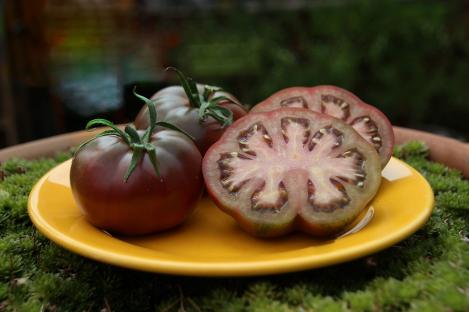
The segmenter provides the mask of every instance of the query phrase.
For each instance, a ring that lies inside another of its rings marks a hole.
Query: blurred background
[[[221,86],[248,105],[253,105],[280,89],[291,86],[309,86],[321,84],[334,84],[350,90],[367,102],[379,107],[395,125],[421,129],[467,140],[469,136],[469,1],[356,0],[293,0],[289,1],[259,0],[230,1],[200,0],[67,0],[0,0],[0,148],[35,139],[85,128],[86,121],[97,116],[107,118],[117,123],[132,121],[142,104],[130,94],[135,84],[140,92],[148,97],[161,88],[176,83],[175,77],[164,72],[166,66],[176,66],[200,82]]]

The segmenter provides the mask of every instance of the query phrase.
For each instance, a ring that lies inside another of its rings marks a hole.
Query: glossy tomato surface
[[[377,150],[380,156],[383,168],[391,158],[394,142],[394,135],[391,123],[383,113],[375,107],[365,103],[352,93],[344,89],[334,86],[326,86],[306,87],[294,87],[281,90],[275,93],[265,100],[253,107],[252,112],[263,112],[284,107],[292,107],[309,109],[316,112],[320,112],[342,120],[350,125],[367,141]]]
[[[203,155],[209,147],[219,139],[225,129],[222,125],[209,115],[205,120],[201,120],[199,116],[199,108],[191,106],[189,99],[182,86],[170,86],[159,91],[150,98],[157,101],[156,106],[158,121],[167,121],[184,130],[194,138],[195,142],[201,153]],[[224,107],[233,112],[233,121],[247,114],[246,111],[234,96],[224,91],[216,91],[210,95],[210,99],[225,96],[229,100],[220,101],[219,106]],[[137,116],[134,123],[137,129],[144,129],[148,127],[148,109],[145,105]],[[197,89],[202,96],[205,86],[201,84],[197,84]]]
[[[156,155],[160,176],[157,176],[147,153],[143,157],[125,183],[123,178],[129,167],[132,156],[132,150],[121,138],[114,136],[106,136],[97,138],[83,146],[76,154],[73,160],[70,175],[71,187],[75,200],[89,222],[100,228],[122,234],[144,234],[168,229],[182,223],[193,211],[200,196],[203,186],[203,180],[201,172],[201,157],[200,153],[192,141],[182,134],[171,130],[162,130],[152,135],[151,142],[156,148]]]
[[[286,108],[264,113],[251,113],[235,122],[207,152],[203,161],[203,173],[208,192],[217,206],[235,218],[245,230],[257,236],[270,237],[282,235],[297,229],[319,236],[326,236],[338,233],[353,221],[377,192],[381,179],[381,168],[379,156],[373,147],[364,140],[352,127],[338,119],[305,109],[293,108]]]

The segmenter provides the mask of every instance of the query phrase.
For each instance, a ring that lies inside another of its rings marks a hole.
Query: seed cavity
[[[363,155],[359,151],[355,149],[350,149],[352,150],[348,150],[337,157],[338,158],[343,158],[347,163],[348,170],[343,170],[341,175],[338,175],[338,178],[343,181],[348,183],[353,184],[360,188],[363,188],[365,183],[366,178],[365,163],[365,159]]]
[[[271,147],[272,147],[272,142],[273,144],[271,136],[267,134],[264,134],[263,137],[267,144]]]
[[[314,149],[316,145],[320,143],[322,139],[326,139],[326,137],[330,141],[330,147],[333,149],[337,148],[342,145],[343,141],[343,133],[337,129],[329,125],[329,126],[322,128],[315,132],[313,136],[312,136],[308,145],[308,148],[310,152]]]
[[[325,94],[321,96],[321,112],[346,121],[350,116],[350,108],[349,104],[342,99],[331,94]]]
[[[303,146],[308,142],[311,133],[310,128],[310,122],[308,119],[295,117],[286,117],[281,119],[281,130],[284,141],[287,143],[293,138],[296,143],[298,138]]]
[[[308,200],[310,201],[314,201],[314,197],[316,190],[312,181],[310,180],[308,180],[307,184]]]
[[[277,213],[281,211],[282,207],[286,205],[288,201],[288,193],[284,184],[282,180],[278,185],[278,188],[270,194],[264,194],[266,186],[266,183],[264,182],[261,187],[254,192],[251,198],[251,206],[253,210],[258,211],[269,211],[273,213]],[[276,200],[272,201],[266,201],[265,199],[268,197],[272,197],[272,195],[276,197]]]
[[[247,129],[241,132],[238,136],[238,141],[240,149],[243,153],[253,156],[256,156],[256,152],[251,148],[249,146],[250,141],[255,138],[254,136],[261,138],[262,141],[270,147],[273,145],[272,139],[265,127],[261,122],[259,122],[252,125]]]
[[[306,100],[301,96],[294,96],[296,97],[291,97],[283,100],[280,102],[280,106],[283,107],[293,107],[304,108],[308,108],[308,106]]]
[[[382,139],[379,133],[377,124],[368,116],[361,116],[356,118],[350,123],[353,128],[364,138],[371,144],[373,145],[375,149],[379,152],[382,145]]]
[[[233,179],[236,172],[234,166],[233,168],[233,163],[238,159],[250,159],[236,152],[232,152],[230,153],[224,153],[220,155],[220,159],[217,161],[220,172],[220,179],[221,185],[231,193],[235,194],[239,191],[244,184],[250,180],[249,178],[238,182]]]
[[[307,186],[308,194],[308,201],[314,211],[319,212],[331,213],[339,209],[344,209],[349,204],[351,200],[341,182],[333,178],[330,178],[329,181],[331,183],[331,187],[338,191],[340,195],[338,198],[332,199],[326,202],[322,202],[317,199],[315,195],[316,195],[316,189],[312,181],[308,180]]]

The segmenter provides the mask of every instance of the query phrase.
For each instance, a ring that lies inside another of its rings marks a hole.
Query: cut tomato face
[[[297,229],[320,236],[330,235],[341,231],[355,219],[377,192],[381,178],[380,160],[376,150],[356,133],[352,127],[337,119],[305,109],[280,109],[269,112],[250,114],[234,123],[208,151],[203,160],[203,172],[207,189],[217,206],[235,218],[245,230],[257,236],[268,237],[278,236]]]
[[[380,155],[382,166],[384,167],[391,157],[394,143],[394,136],[391,124],[383,113],[373,106],[366,104],[353,94],[346,90],[333,86],[319,86],[311,88],[301,87],[295,87],[282,90],[274,94],[262,102],[254,106],[251,112],[264,112],[284,107],[289,108],[304,108],[332,116],[341,120],[349,124],[369,143],[373,146]]]

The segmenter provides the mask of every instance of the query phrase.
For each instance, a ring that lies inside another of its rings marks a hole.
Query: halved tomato
[[[228,128],[219,141],[208,150],[203,161],[203,173],[208,192],[217,206],[235,218],[245,230],[257,236],[268,237],[278,236],[297,229],[319,236],[329,235],[340,232],[355,219],[377,192],[381,179],[381,170],[380,159],[375,149],[356,133],[352,127],[338,119],[305,109],[286,108],[264,113],[251,113],[236,122]]]
[[[386,165],[392,154],[394,142],[394,136],[392,126],[386,116],[379,110],[375,107],[365,103],[352,93],[339,87],[338,86],[318,86],[310,88],[306,87],[294,87],[281,90],[277,92],[262,102],[253,107],[252,112],[262,112],[269,111],[283,107],[293,107],[309,109],[316,112],[320,112],[342,120],[350,125],[368,142],[376,149],[380,156],[382,167]]]

